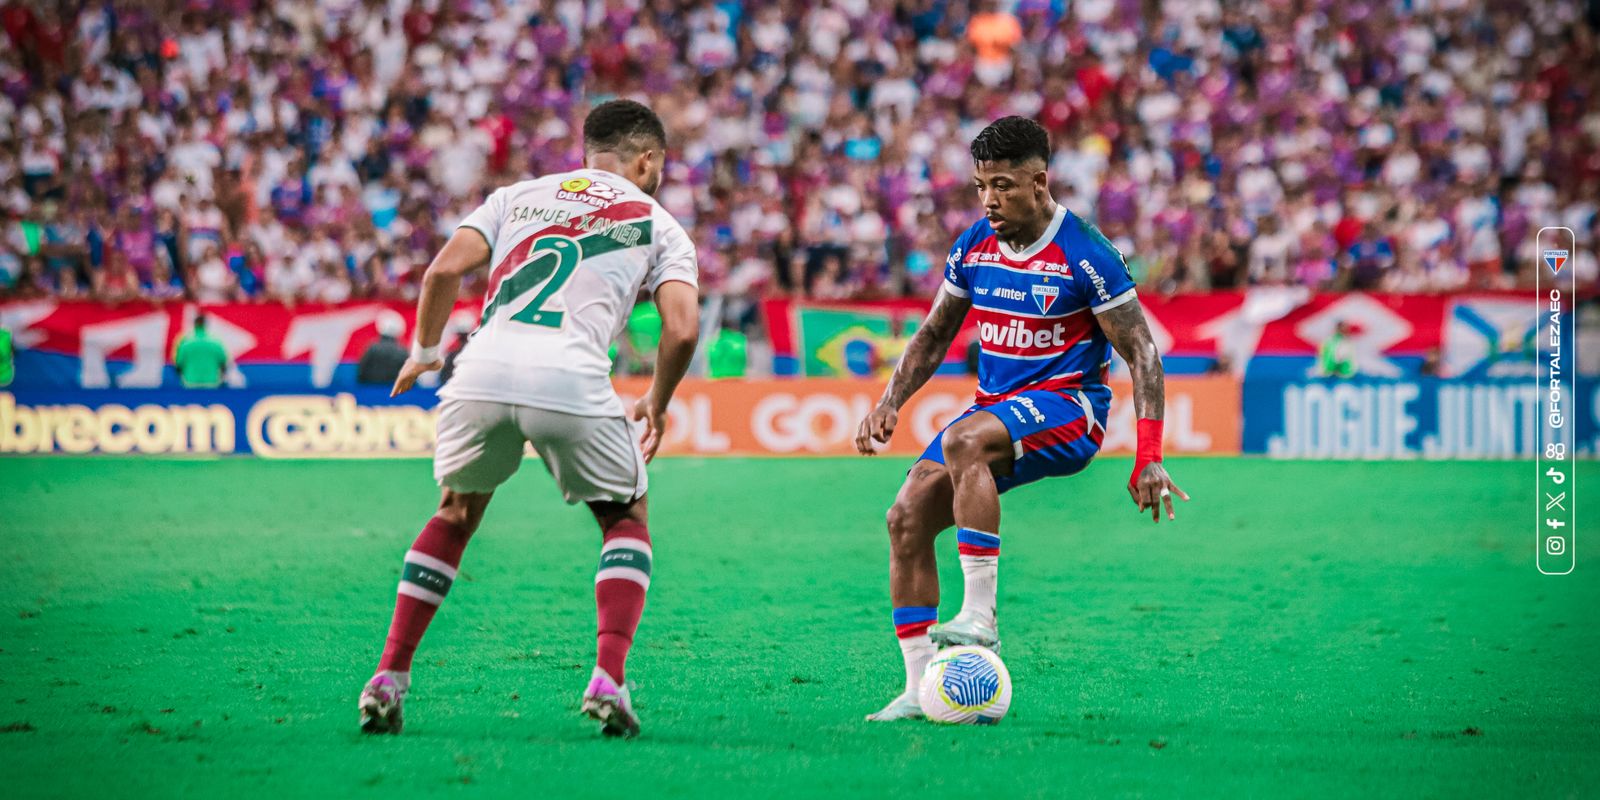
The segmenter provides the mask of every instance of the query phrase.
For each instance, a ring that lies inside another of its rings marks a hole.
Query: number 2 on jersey
[[[535,240],[531,249],[531,257],[524,267],[513,276],[517,284],[530,287],[539,286],[538,290],[529,303],[509,318],[514,321],[558,329],[562,324],[565,312],[545,309],[544,304],[566,284],[582,257],[581,246],[570,237],[559,235],[548,235]]]

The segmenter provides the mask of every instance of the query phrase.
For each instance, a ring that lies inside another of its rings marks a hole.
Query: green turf
[[[995,729],[865,724],[860,718],[898,691],[902,671],[890,628],[882,515],[906,464],[893,460],[664,460],[653,469],[655,569],[649,607],[630,666],[646,736],[633,742],[603,741],[575,710],[592,659],[592,580],[598,540],[583,512],[561,505],[542,469],[528,467],[501,492],[419,657],[404,737],[367,738],[355,733],[354,699],[380,651],[402,552],[432,508],[426,463],[0,459],[0,562],[8,567],[0,634],[0,743],[7,795],[94,797],[563,797],[902,796],[931,785],[984,797],[1143,796],[1591,796],[1600,789],[1599,566],[1583,554],[1574,576],[1542,578],[1533,568],[1527,463],[1302,464],[1247,460],[1174,460],[1172,473],[1195,496],[1174,526],[1136,517],[1121,486],[1128,462],[1108,459],[1077,478],[1025,488],[1006,498],[1000,610],[1016,695],[1011,715]],[[947,616],[960,601],[953,537],[941,538]]]

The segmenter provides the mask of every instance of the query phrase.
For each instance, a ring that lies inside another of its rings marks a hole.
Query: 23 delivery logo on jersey
[[[616,188],[604,183],[581,177],[577,177],[562,182],[556,194],[558,200],[580,202],[598,207],[605,207],[620,199],[621,194]]]

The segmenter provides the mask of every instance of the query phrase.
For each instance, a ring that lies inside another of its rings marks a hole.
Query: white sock
[[[937,651],[929,636],[925,633],[921,635],[898,639],[904,657],[906,672],[906,693],[913,696],[917,693],[923,672]]]
[[[972,619],[993,623],[996,612],[998,557],[990,556],[961,556],[959,560],[964,574],[964,596],[959,616],[965,619]]]
[[[993,534],[963,528],[958,530],[959,559],[964,575],[964,593],[960,617],[985,622],[992,625],[995,620],[997,601],[997,582],[1000,536]]]

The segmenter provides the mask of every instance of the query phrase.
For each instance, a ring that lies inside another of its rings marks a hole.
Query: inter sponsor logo
[[[1018,301],[1025,300],[1027,296],[1023,291],[1006,287],[998,287],[993,290],[993,295],[999,298]]]

